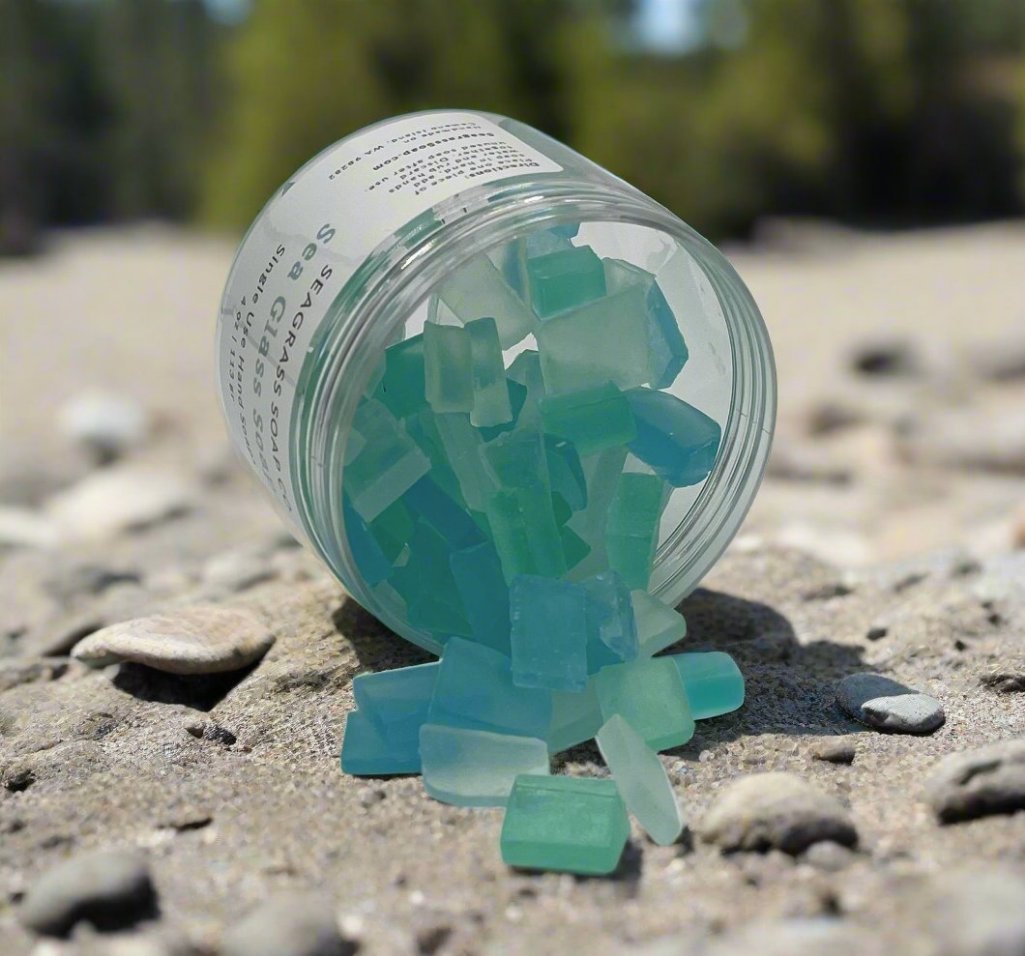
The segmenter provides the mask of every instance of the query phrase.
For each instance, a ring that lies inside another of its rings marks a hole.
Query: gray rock
[[[926,781],[925,797],[941,822],[952,823],[994,814],[1012,813],[1025,808],[1025,737],[997,742],[971,751],[951,755],[941,760]]]
[[[229,551],[211,558],[203,568],[203,582],[209,586],[231,592],[239,592],[273,578],[276,573],[266,555],[244,551]]]
[[[941,874],[926,893],[924,912],[930,933],[934,935],[940,956],[1021,956],[1025,951],[1025,879],[1020,871],[1004,865],[974,866]]]
[[[21,685],[38,681],[49,681],[59,679],[68,671],[69,662],[65,659],[57,657],[28,660],[0,660],[0,693]]]
[[[814,917],[759,922],[728,933],[707,948],[707,956],[810,956],[822,956],[827,953],[831,956],[881,956],[886,951],[881,942],[873,939],[865,930],[844,921],[833,918]]]
[[[934,698],[906,687],[890,679],[877,674],[860,673],[846,676],[837,684],[836,699],[840,707],[854,719],[874,729],[896,733],[926,734],[935,731],[946,721],[942,704]]]
[[[265,625],[251,612],[208,606],[196,606],[176,610],[172,613],[131,620],[109,626],[90,635],[73,647],[72,656],[90,666],[99,667],[127,661],[146,665],[160,671],[181,675],[218,673],[241,669],[260,659],[274,643],[274,638]]]
[[[803,856],[804,861],[817,869],[827,872],[837,872],[847,868],[857,856],[850,849],[832,841],[821,841],[810,846]]]
[[[342,937],[330,903],[319,898],[294,894],[279,897],[262,904],[224,934],[220,951],[222,956],[351,956],[358,948],[357,944]]]
[[[730,784],[714,802],[699,825],[699,832],[704,839],[717,845],[724,851],[750,850],[763,852],[775,848],[795,856],[816,842],[828,840],[847,847],[857,844],[857,832],[847,811],[838,801],[793,774],[782,772],[771,772],[744,777]]]
[[[136,854],[124,851],[99,851],[72,857],[43,874],[29,889],[18,912],[21,923],[39,934],[66,937],[78,922],[89,922],[98,929],[107,930],[124,928],[156,915],[157,899],[146,861]]]
[[[148,416],[140,405],[130,397],[102,391],[87,391],[74,396],[59,409],[58,422],[61,431],[72,441],[104,460],[118,456],[142,443],[146,436],[149,424]]]
[[[851,765],[856,757],[856,749],[853,739],[846,737],[828,737],[816,743],[812,749],[812,756],[817,760],[838,764]]]

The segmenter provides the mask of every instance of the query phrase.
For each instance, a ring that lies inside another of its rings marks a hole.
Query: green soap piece
[[[428,474],[417,482],[407,491],[402,500],[411,514],[422,519],[441,535],[452,548],[464,548],[481,542],[483,538],[481,531],[462,503],[448,495]]]
[[[508,656],[510,652],[510,626],[508,589],[496,550],[489,540],[456,552],[450,557],[450,565],[474,639]]]
[[[587,504],[584,510],[573,515],[569,522],[569,527],[591,545],[591,552],[583,562],[572,570],[571,579],[578,581],[604,570],[608,567],[605,537],[609,508],[618,484],[627,455],[627,449],[620,447],[614,447],[585,458],[582,463],[587,487]]]
[[[433,295],[428,299],[427,323],[449,326],[458,326],[463,324],[463,320],[444,304],[437,295]]]
[[[638,657],[638,639],[635,617],[630,593],[619,575],[613,569],[599,573],[581,583],[588,597],[589,642],[599,644],[597,658],[602,661],[601,665],[630,661]],[[609,655],[601,654],[601,650],[606,650]],[[589,667],[593,672],[599,667]],[[589,657],[592,650],[589,644]]]
[[[346,773],[359,776],[380,776],[416,773],[420,772],[421,763],[417,745],[410,747],[407,740],[401,736],[391,741],[379,726],[360,710],[354,710],[347,715],[341,750],[341,768]]]
[[[670,845],[676,842],[683,830],[684,822],[682,812],[662,762],[630,722],[619,715],[613,715],[598,731],[596,737],[599,749],[630,812],[657,845]]]
[[[588,557],[591,552],[591,546],[578,535],[569,526],[563,525],[559,530],[567,570],[572,570]]]
[[[381,402],[371,399],[359,404],[354,417],[354,426],[368,442],[360,454],[344,468],[344,490],[356,512],[367,522],[371,521],[406,492],[409,487],[430,470],[430,461],[411,438],[406,434],[390,411]]]
[[[541,323],[536,333],[541,359],[541,365],[546,393],[553,394],[586,390],[611,382],[624,391],[646,383],[649,377],[647,318],[643,288],[631,287],[615,295],[606,297],[552,317]]]
[[[723,715],[738,709],[743,705],[745,694],[744,678],[733,658],[725,652],[690,652],[668,657],[677,668],[683,683],[694,719],[706,719]]]
[[[489,315],[495,320],[502,348],[507,349],[519,342],[532,331],[536,322],[535,316],[505,280],[499,271],[486,255],[479,255],[456,270],[438,291],[438,297],[464,323]]]
[[[505,375],[504,361],[495,320],[489,316],[466,323],[465,330],[470,339],[471,359],[471,377],[473,393],[473,405],[470,415],[472,424],[479,427],[495,426],[510,422],[513,416]]]
[[[508,422],[494,426],[479,427],[479,431],[485,442],[490,442],[501,434],[506,433],[516,427],[522,409],[527,397],[527,388],[519,383],[506,378],[506,384],[512,416]]]
[[[530,574],[520,574],[512,580],[510,588],[511,645],[513,682],[521,687],[540,687],[554,690],[583,691],[587,683],[588,593],[580,585]]]
[[[405,418],[427,407],[424,360],[424,343],[422,334],[405,339],[386,349],[384,359],[384,371],[373,396],[387,406],[396,417]]]
[[[431,463],[430,476],[435,483],[451,497],[465,506],[458,480],[449,465],[446,451],[439,432],[434,414],[428,409],[407,418],[404,422],[407,433],[427,456]]]
[[[354,428],[350,428],[346,441],[343,457],[343,461],[346,466],[356,459],[366,446],[366,439]]]
[[[557,523],[561,528],[567,524],[574,512],[564,497],[559,492],[553,492],[552,497],[552,502],[553,512]]]
[[[505,281],[521,300],[526,300],[524,279],[521,260],[520,241],[516,240],[490,250],[485,254],[499,272]]]
[[[374,723],[393,746],[401,746],[409,750],[418,751],[419,728],[426,720],[440,670],[439,662],[429,663],[358,675],[353,680],[353,692],[358,710]]]
[[[579,454],[585,457],[610,447],[628,444],[636,435],[636,429],[629,403],[623,392],[609,381],[593,388],[545,397],[540,400],[541,418],[546,432],[571,441]]]
[[[645,591],[641,590],[633,590],[631,595],[639,644],[639,657],[650,657],[683,639],[686,634],[686,622],[682,615]]]
[[[659,751],[682,745],[692,738],[695,730],[695,724],[677,667],[669,658],[637,659],[636,661],[604,667],[594,678],[602,715],[607,720],[615,714],[621,715],[645,740],[649,746]]]
[[[505,490],[530,487],[538,484],[549,488],[548,467],[544,437],[540,431],[516,428],[516,430],[502,435],[483,446],[482,453],[497,486]]]
[[[458,481],[461,497],[471,510],[484,511],[486,503],[496,489],[494,479],[486,466],[481,453],[483,443],[480,433],[471,425],[468,414],[440,414],[435,417],[434,423],[448,462]]]
[[[423,341],[426,399],[435,413],[471,412],[474,406],[474,399],[471,340],[466,328],[428,323],[424,326]]]
[[[381,512],[369,525],[369,529],[383,552],[390,562],[394,562],[411,537],[415,526],[415,518],[400,498],[394,502]]]
[[[543,320],[556,314],[582,305],[605,295],[606,291],[604,270],[601,260],[589,246],[576,247],[571,246],[542,255],[528,257],[526,267],[531,303],[535,313]]]
[[[427,723],[420,730],[420,753],[424,787],[429,795],[442,802],[463,806],[505,806],[516,777],[522,774],[546,775],[550,772],[546,742],[536,738],[494,733],[482,730],[449,727]]]
[[[545,393],[544,383],[541,368],[541,361],[539,353],[533,350],[525,350],[514,359],[507,370],[507,379],[521,385],[526,389],[525,399],[516,424],[521,428],[533,428],[540,427],[540,402]]]
[[[551,695],[552,705],[552,714],[547,736],[548,746],[550,754],[556,754],[593,738],[603,721],[593,678],[581,692],[553,691]]]
[[[527,869],[563,871],[585,875],[601,875],[613,872],[617,867],[629,835],[629,822],[624,803],[613,780],[589,777],[522,775],[516,778],[507,806],[500,840],[502,859],[507,865]]]
[[[549,482],[553,493],[558,493],[573,511],[583,510],[587,503],[587,491],[586,478],[577,449],[568,441],[553,435],[545,435],[544,440]]]
[[[606,530],[606,549],[610,567],[619,572],[630,589],[647,589],[659,537],[659,525],[665,499],[665,484],[658,476],[642,473],[627,472],[620,476],[609,509]]]
[[[554,515],[551,498],[544,486],[536,485],[497,492],[487,502],[486,516],[507,584],[518,574],[531,574],[559,578],[566,570],[562,541]]]

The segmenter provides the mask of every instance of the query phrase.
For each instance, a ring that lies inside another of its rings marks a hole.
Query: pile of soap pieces
[[[672,843],[682,830],[682,815],[657,752],[687,743],[697,720],[727,713],[743,703],[743,679],[730,656],[717,652],[653,656],[685,637],[684,618],[648,592],[663,511],[673,488],[695,485],[709,476],[722,436],[718,423],[668,391],[689,358],[679,325],[653,274],[573,242],[576,226],[540,231],[473,260],[453,274],[431,299],[423,332],[393,344],[358,407],[345,451],[343,513],[349,547],[364,584],[384,603],[399,609],[441,661],[355,678],[356,709],[347,719],[342,752],[343,771],[363,775],[422,773],[428,794],[462,806],[506,806],[501,852],[509,865],[597,874],[614,870],[628,836],[628,809],[656,842]],[[550,776],[550,756],[594,737],[614,779]]]

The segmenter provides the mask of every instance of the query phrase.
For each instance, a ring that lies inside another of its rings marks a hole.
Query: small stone
[[[858,373],[868,376],[912,376],[921,371],[920,361],[909,342],[894,340],[864,344],[856,350],[851,360],[852,367]]]
[[[60,408],[58,416],[59,427],[68,438],[103,460],[119,456],[142,443],[146,436],[149,424],[148,416],[140,405],[130,397],[98,390],[84,392],[74,396]]]
[[[105,850],[72,857],[43,874],[29,889],[19,910],[19,920],[28,928],[40,934],[64,937],[80,922],[88,922],[103,931],[125,928],[156,915],[157,901],[147,863],[136,854],[127,851]]]
[[[822,841],[811,845],[803,855],[803,860],[817,869],[829,872],[838,872],[848,867],[855,860],[855,855],[850,849],[832,841]]]
[[[950,755],[940,761],[925,783],[925,797],[941,822],[953,823],[995,814],[1013,813],[1025,808],[1025,738],[1017,738],[999,742],[969,751]]]
[[[927,892],[924,911],[932,936],[941,942],[941,956],[1018,956],[1025,951],[1025,880],[1017,869],[1001,864],[984,866],[978,864],[961,870],[941,872]]]
[[[35,682],[56,680],[63,676],[68,670],[68,661],[60,658],[44,658],[25,661],[13,660],[0,660],[0,693],[21,685]]]
[[[211,558],[203,567],[203,580],[205,584],[231,592],[240,592],[271,579],[276,575],[267,557],[244,551],[229,551]]]
[[[836,764],[851,765],[857,755],[854,741],[847,737],[836,737],[834,738],[827,738],[815,744],[812,749],[812,755],[814,759]]]
[[[238,736],[230,730],[208,719],[187,720],[183,726],[186,732],[195,738],[215,742],[227,746],[235,745]]]
[[[795,775],[783,772],[770,772],[743,777],[730,784],[716,799],[702,821],[699,830],[704,839],[717,845],[725,852],[748,850],[764,852],[774,848],[795,856],[817,842],[828,840],[846,847],[857,844],[857,832],[847,811],[834,797],[827,795]]]
[[[855,720],[877,730],[896,733],[927,734],[936,730],[946,721],[942,704],[937,700],[880,675],[868,673],[857,673],[844,678],[837,684],[836,699],[840,707]]]
[[[67,604],[78,598],[98,595],[118,584],[139,584],[141,575],[134,571],[109,567],[92,563],[84,563],[62,568],[50,574],[43,582],[47,591],[60,602]]]
[[[1002,694],[1025,692],[1025,670],[1018,672],[999,671],[983,675],[980,679],[981,685]]]
[[[274,637],[257,617],[246,611],[204,606],[178,609],[172,613],[131,620],[109,626],[90,635],[75,646],[72,652],[73,657],[93,667],[102,667],[127,661],[145,665],[164,672],[182,675],[207,674],[238,670],[262,658],[274,642]]]
[[[49,548],[58,544],[59,536],[57,527],[49,518],[30,509],[10,506],[0,506],[0,548],[9,547]]]
[[[342,937],[336,918],[328,901],[312,896],[292,894],[278,897],[263,903],[224,934],[220,950],[221,956],[351,956],[358,950],[358,944]]]

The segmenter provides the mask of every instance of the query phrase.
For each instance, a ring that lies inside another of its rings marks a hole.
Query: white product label
[[[304,534],[298,515],[289,459],[291,421],[296,385],[311,342],[330,305],[367,256],[391,234],[433,206],[469,188],[525,174],[556,172],[562,167],[482,115],[453,111],[417,114],[385,122],[330,147],[297,172],[264,209],[241,245],[223,293],[218,321],[217,356],[220,389],[230,434],[297,533]]]

